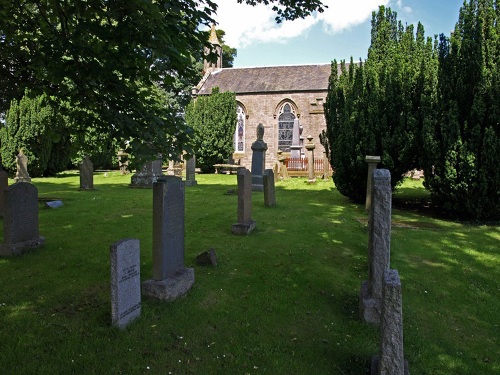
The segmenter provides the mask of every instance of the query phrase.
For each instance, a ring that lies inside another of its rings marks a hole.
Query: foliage
[[[427,126],[424,130],[424,144],[423,163],[426,178],[425,184],[432,194],[433,201],[448,210],[477,219],[500,219],[500,69],[498,65],[500,58],[500,8],[498,2],[491,0],[472,0],[462,6],[454,32],[449,39],[441,35],[439,46],[439,74],[437,104],[437,116],[435,126]]]
[[[422,124],[432,115],[429,106],[434,92],[436,60],[432,38],[425,39],[423,26],[419,23],[415,32],[413,25],[403,27],[402,23],[397,21],[396,13],[381,6],[378,13],[373,13],[372,20],[371,44],[366,62],[355,64],[351,58],[350,64],[333,62],[325,110],[331,164],[335,170],[334,181],[338,190],[343,194],[358,201],[364,200],[366,189],[366,155],[381,155],[380,167],[390,169],[393,188],[402,181],[404,172],[420,166],[418,161],[420,131]]]
[[[0,130],[2,160],[4,167],[12,173],[16,172],[16,157],[21,149],[28,159],[28,171],[31,177],[46,175],[51,175],[66,169],[69,162],[69,154],[68,139],[61,116],[56,112],[45,94],[38,96],[31,96],[28,90],[20,101],[13,100],[6,116],[6,123]]]
[[[213,88],[211,96],[199,96],[190,103],[186,110],[186,123],[193,128],[195,132],[194,139],[194,151],[196,156],[197,164],[203,172],[212,172],[214,169],[213,164],[226,163],[234,148],[234,135],[237,119],[235,94],[230,92],[220,93],[218,88]]]

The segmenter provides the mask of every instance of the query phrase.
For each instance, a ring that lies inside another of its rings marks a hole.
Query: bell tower
[[[216,62],[211,61],[207,61],[206,56],[210,54],[210,50],[207,46],[204,52],[205,56],[204,63],[204,73],[213,72],[222,68],[222,49],[221,44],[217,36],[214,23],[212,25],[210,33],[209,42],[212,46],[212,51],[214,48],[217,55],[217,59]]]

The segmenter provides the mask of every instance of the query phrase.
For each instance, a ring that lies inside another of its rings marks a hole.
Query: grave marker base
[[[173,301],[185,295],[190,290],[194,283],[194,268],[186,268],[180,271],[179,271],[172,276],[162,280],[157,280],[151,279],[147,280],[142,283],[142,293],[147,296],[168,301]]]
[[[189,186],[195,186],[197,185],[197,181],[195,180],[185,180],[184,182],[185,186],[191,187]]]
[[[381,301],[371,297],[369,290],[369,282],[366,280],[362,282],[359,300],[360,317],[364,322],[372,324],[379,324],[381,316]]]
[[[256,223],[254,220],[244,223],[237,223],[232,225],[232,233],[236,235],[246,235],[250,233],[256,227]]]
[[[35,249],[44,245],[45,239],[44,237],[39,237],[39,238],[27,241],[11,244],[0,244],[0,256],[4,257],[11,256],[17,256]]]
[[[373,356],[371,361],[370,374],[371,375],[379,375],[378,369],[379,365],[379,356]],[[409,375],[409,367],[408,362],[405,358],[404,363],[404,374],[400,374],[403,375]]]

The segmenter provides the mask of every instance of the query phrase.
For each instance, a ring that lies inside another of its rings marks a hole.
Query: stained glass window
[[[292,107],[289,103],[285,103],[281,109],[280,114],[278,120],[278,149],[285,152],[289,152],[292,144],[293,132],[293,128],[295,117],[294,111]]]
[[[237,121],[235,133],[234,137],[235,141],[234,148],[236,152],[244,152],[244,146],[245,124],[245,114],[243,108],[239,105],[238,104],[237,111]]]

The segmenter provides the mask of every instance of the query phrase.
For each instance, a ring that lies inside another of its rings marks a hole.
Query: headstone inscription
[[[252,173],[245,168],[239,168],[237,173],[238,191],[238,223],[232,225],[232,233],[238,235],[245,235],[250,233],[256,226],[256,222],[251,219],[252,201]]]
[[[264,131],[264,127],[260,122],[257,128],[257,140],[251,144],[252,154],[252,163],[251,167],[252,181],[252,191],[263,191],[263,174],[265,167],[265,154],[267,150],[267,143],[263,142]]]
[[[31,182],[31,179],[28,173],[28,167],[27,169],[28,162],[28,158],[24,154],[21,149],[20,151],[16,158],[16,165],[17,169],[15,178],[14,179],[16,183],[19,182],[27,182],[27,183]]]
[[[7,172],[2,169],[0,164],[0,217],[3,217],[4,213],[4,192],[8,187],[8,176]]]
[[[197,185],[195,170],[196,166],[195,157],[194,155],[190,157],[189,157],[186,162],[186,172],[185,185],[188,186],[193,186]]]
[[[276,206],[276,201],[275,182],[274,173],[272,169],[266,169],[263,176],[264,198],[264,205],[267,207],[272,207]]]
[[[191,288],[194,283],[194,269],[184,267],[184,250],[185,188],[184,183],[180,177],[174,176],[165,176],[154,183],[153,188],[153,278],[142,282],[143,294],[163,300],[174,300],[186,294]]]
[[[384,277],[382,311],[381,317],[379,355],[372,358],[371,369],[371,375],[381,375],[385,374],[398,375],[409,375],[408,362],[404,359],[403,340],[402,294],[400,278],[397,270],[390,269],[385,272]]]
[[[24,182],[18,182],[7,188],[4,192],[5,211],[4,212],[4,243],[0,245],[0,256],[7,256],[18,255],[28,250],[42,246],[44,242],[44,238],[39,236],[38,213],[38,191],[36,187],[30,183]]]
[[[368,260],[369,265],[368,274],[368,279],[362,283],[360,295],[360,310],[362,318],[365,322],[379,324],[380,318],[383,279],[385,271],[389,269],[390,261],[391,209],[392,211],[392,200],[391,179],[389,170],[385,169],[374,169],[372,177],[373,179],[372,202],[369,219]]]
[[[112,325],[120,328],[124,328],[141,314],[141,295],[140,272],[140,240],[130,238],[118,241],[110,246],[111,282],[111,293]]]
[[[130,187],[145,188],[152,188],[154,183],[163,175],[162,170],[162,160],[160,156],[156,159],[151,161],[144,162],[146,163],[141,167],[140,171],[136,172],[131,178],[131,182]]]
[[[93,178],[93,164],[88,155],[85,155],[80,165],[80,190],[92,190],[94,189]]]

